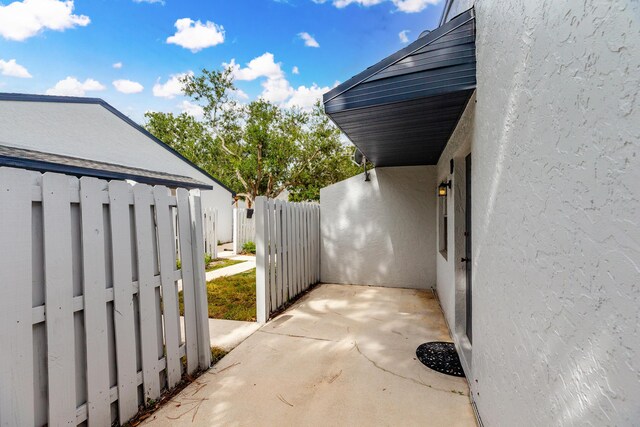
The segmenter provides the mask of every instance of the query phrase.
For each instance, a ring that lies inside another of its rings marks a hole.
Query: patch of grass
[[[237,260],[222,258],[218,258],[211,261],[207,265],[206,272],[211,271],[226,267],[244,262],[246,261],[242,260]]]
[[[256,246],[254,242],[253,241],[249,241],[249,242],[244,243],[242,249],[242,253],[247,254],[255,254],[256,252]]]
[[[256,321],[256,270],[253,269],[246,272],[230,276],[221,277],[207,282],[208,306],[208,313],[210,318],[246,321]],[[179,294],[180,314],[184,315],[183,294],[181,291]]]
[[[228,351],[220,347],[212,346],[211,349],[211,366],[215,365],[218,362],[227,354],[228,354]]]

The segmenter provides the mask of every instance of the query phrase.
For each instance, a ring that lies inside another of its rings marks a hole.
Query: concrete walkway
[[[196,426],[339,426],[475,426],[475,421],[468,395],[468,387],[464,379],[444,375],[428,369],[416,360],[415,349],[424,341],[451,340],[440,309],[431,292],[402,289],[337,285],[321,285],[288,310],[247,338],[216,365],[148,419],[145,424],[155,426],[183,425]]]
[[[255,256],[253,258],[244,262],[233,265],[215,270],[210,271],[206,273],[206,281],[209,281],[219,277],[235,275],[252,269],[256,267]]]
[[[209,329],[211,346],[219,347],[229,351],[236,347],[260,328],[261,325],[256,322],[239,321],[220,319],[213,319],[209,318]]]

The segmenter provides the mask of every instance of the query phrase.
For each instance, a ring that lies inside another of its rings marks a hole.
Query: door
[[[466,195],[465,220],[465,256],[464,260],[466,269],[466,334],[470,342],[472,342],[472,256],[471,215],[471,199],[472,195],[471,190],[471,154],[465,157]]]

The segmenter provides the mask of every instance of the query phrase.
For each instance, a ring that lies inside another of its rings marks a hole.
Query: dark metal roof
[[[172,187],[211,189],[211,185],[206,184],[189,177],[182,176],[101,162],[25,149],[0,145],[0,166],[16,167],[43,172],[55,172],[77,176],[88,176],[105,179],[116,179],[120,180],[129,179],[141,183],[156,185],[164,185]]]
[[[476,86],[475,31],[475,15],[471,9],[357,75],[325,94],[323,98],[325,111],[367,158],[377,166],[427,165],[436,163]]]
[[[160,140],[141,126],[102,99],[98,98],[63,96],[11,93],[0,93],[0,101],[44,102],[63,103],[92,104],[100,105],[134,128],[189,165],[205,175],[230,192],[235,197],[236,193],[207,172],[189,160],[174,149]],[[210,186],[200,183],[207,188],[211,188]]]

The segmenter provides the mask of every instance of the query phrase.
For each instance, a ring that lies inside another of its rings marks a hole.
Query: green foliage
[[[176,270],[180,270],[181,268],[181,261],[182,260],[178,259],[176,261]]]
[[[211,254],[207,253],[205,253],[204,256],[205,268],[214,260]]]
[[[204,109],[203,119],[198,120],[184,113],[177,115],[154,112],[146,113],[147,122],[146,127],[150,132],[218,179],[252,204],[257,196],[277,197],[283,190],[289,190],[291,201],[319,200],[319,192],[321,188],[359,173],[360,169],[351,162],[353,148],[345,146],[341,140],[341,134],[325,114],[319,101],[311,111],[303,111],[295,108],[285,109],[262,99],[243,105],[234,100],[232,95],[235,90],[230,69],[220,71],[203,69],[200,75],[188,75],[182,79],[184,93]]]
[[[256,252],[256,246],[254,242],[250,241],[245,243],[244,242],[242,249],[243,253],[248,253],[255,254]]]

